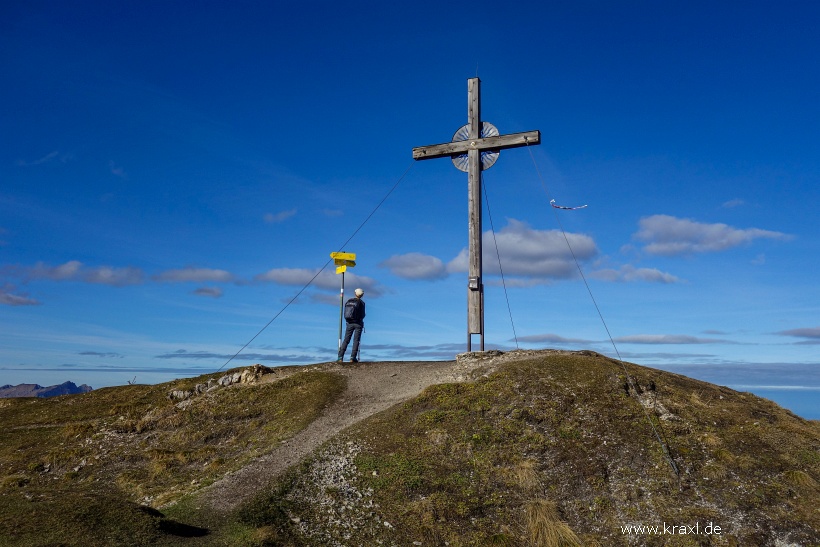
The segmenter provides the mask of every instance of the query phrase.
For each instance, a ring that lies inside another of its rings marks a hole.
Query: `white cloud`
[[[568,344],[587,344],[594,343],[594,341],[581,339],[567,338],[556,334],[544,333],[546,334],[531,335],[518,337],[518,342],[539,343]]]
[[[286,285],[303,285],[309,282],[315,276],[319,273],[319,270],[312,270],[301,268],[274,268],[262,274],[255,275],[255,280],[265,282],[271,282]]]
[[[624,265],[617,269],[604,269],[593,272],[590,276],[600,280],[616,282],[632,282],[639,281],[663,283],[665,284],[682,282],[679,278],[671,274],[652,268],[636,268],[631,265]]]
[[[340,304],[339,293],[338,295],[338,288],[335,294],[327,293],[317,293],[310,295],[310,299],[314,302],[322,304],[326,304],[333,305],[338,307]]]
[[[419,280],[432,280],[445,278],[447,275],[447,270],[444,264],[439,258],[415,252],[401,255],[394,255],[378,265],[387,268],[395,275],[406,279]]]
[[[123,286],[143,283],[143,273],[139,268],[131,267],[124,267],[116,268],[108,266],[86,267],[80,261],[73,260],[61,265],[52,267],[40,262],[33,267],[29,269],[27,277],[31,279],[46,279],[54,281],[76,281],[114,286]]]
[[[796,343],[798,344],[807,345],[820,344],[820,327],[814,327],[812,328],[801,328],[782,331],[775,333],[779,335],[796,337],[804,340]]]
[[[332,271],[323,271],[298,268],[274,268],[262,274],[255,276],[254,280],[260,282],[270,282],[282,285],[304,286],[309,283],[321,289],[339,291],[341,284],[341,278]],[[367,296],[379,296],[384,294],[384,290],[375,279],[364,276],[360,276],[348,271],[345,275],[345,281],[346,291],[351,289],[362,288]]]
[[[735,342],[723,339],[699,338],[688,335],[656,334],[639,334],[620,337],[614,339],[615,343],[636,344],[673,344],[677,345],[702,344],[712,344],[716,343],[723,344],[734,344]]]
[[[582,234],[566,233],[566,239],[560,230],[537,230],[530,227],[525,223],[514,219],[508,219],[508,224],[493,237],[492,232],[488,231],[483,234],[483,269],[486,275],[499,275],[498,259],[495,247],[496,241],[504,275],[516,276],[542,280],[571,278],[576,275],[577,269],[573,255],[581,262],[596,257],[598,250],[592,238]],[[447,266],[447,272],[468,272],[468,251],[465,247]],[[567,240],[572,248],[572,253],[567,245]]]
[[[80,261],[73,260],[61,265],[53,267],[48,266],[39,261],[30,272],[29,276],[34,279],[47,279],[55,281],[72,280],[78,280],[82,266]]]
[[[85,351],[81,351],[83,352],[78,352],[78,355],[99,357],[104,358],[123,358],[124,356],[118,353],[114,352]]]
[[[279,223],[284,221],[296,215],[298,209],[294,209],[283,211],[276,213],[269,213],[265,214],[263,218],[266,223]]]
[[[109,162],[109,167],[111,174],[120,178],[127,179],[127,174],[124,169],[120,166],[116,165],[113,160]]]
[[[65,163],[73,159],[73,154],[69,153],[61,153],[58,151],[54,151],[38,159],[32,161],[18,160],[17,165],[21,167],[27,167],[41,165],[58,159],[60,162]]]
[[[782,233],[754,228],[746,229],[739,229],[720,223],[708,224],[666,215],[654,215],[640,219],[640,229],[634,236],[637,240],[645,242],[644,250],[651,254],[671,256],[707,252],[723,251],[762,238],[780,240],[790,240],[792,236]]]
[[[142,283],[143,275],[140,269],[132,267],[115,268],[106,266],[88,268],[84,273],[83,280],[90,283],[110,285],[113,286],[122,286]]]
[[[801,328],[778,332],[777,334],[792,336],[820,339],[820,327],[815,327],[813,328]]]
[[[730,200],[723,203],[722,206],[724,208],[733,208],[745,205],[746,203],[744,200],[739,198],[735,198],[735,199]]]
[[[549,285],[553,283],[553,280],[545,278],[509,278],[505,277],[503,281],[499,279],[485,282],[485,285],[492,286],[504,286],[508,288],[529,288],[542,285]]]
[[[154,358],[172,360],[176,359],[195,360],[213,360],[222,361],[227,359],[241,361],[258,361],[281,362],[310,362],[310,360],[315,360],[315,356],[306,354],[260,353],[244,353],[236,354],[220,353],[212,351],[190,351],[183,349],[158,355]]]
[[[218,287],[201,287],[193,291],[193,294],[200,296],[206,296],[214,298],[220,298],[223,294],[223,290]]]
[[[161,282],[230,282],[234,280],[234,275],[225,270],[204,268],[187,267],[185,268],[168,270],[157,275],[154,279]]]
[[[6,285],[5,287],[0,287],[0,304],[12,306],[29,306],[42,304],[40,302],[23,295],[13,293],[14,287],[10,285]]]

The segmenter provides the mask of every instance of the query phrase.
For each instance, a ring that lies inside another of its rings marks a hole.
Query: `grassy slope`
[[[173,389],[188,389],[204,377],[153,386],[123,386],[78,396],[0,401],[3,428],[0,460],[0,545],[374,545],[381,541],[386,545],[549,545],[584,543],[591,545],[773,545],[777,539],[808,545],[820,544],[820,516],[815,505],[820,493],[820,427],[757,397],[655,370],[627,364],[640,392],[629,389],[622,366],[598,355],[548,355],[508,363],[477,383],[434,386],[415,399],[373,417],[338,436],[276,484],[274,489],[217,523],[198,511],[184,494],[206,484],[304,427],[344,389],[344,378],[313,370],[271,384],[232,387],[199,397],[188,409],[180,410],[164,397]],[[724,528],[722,536],[642,536],[629,542],[619,531],[623,524],[706,524],[710,521]],[[648,424],[645,407],[682,472],[675,476]],[[183,499],[161,513],[150,508]]]
[[[45,399],[10,399],[0,401],[0,421],[3,425],[0,461],[0,545],[150,545],[179,536],[199,536],[204,530],[174,521],[152,508],[166,504],[242,465],[271,446],[299,431],[316,417],[321,409],[344,390],[344,378],[321,372],[306,372],[269,384],[224,388],[196,397],[188,408],[180,410],[166,396],[171,390],[188,390],[208,377],[193,378],[152,386],[127,386],[103,389],[86,394]]]
[[[601,356],[559,355],[503,364],[498,372],[473,384],[454,384],[430,387],[418,398],[365,421],[332,442],[279,483],[276,489],[243,508],[240,520],[257,529],[257,545],[413,545],[569,545],[774,545],[777,540],[804,545],[820,545],[820,487],[820,428],[761,398],[668,373],[628,364],[640,394],[629,388],[621,365]],[[620,527],[629,524],[706,526],[710,522],[721,527],[722,535],[623,536]],[[674,474],[643,410],[647,409],[682,474]]]

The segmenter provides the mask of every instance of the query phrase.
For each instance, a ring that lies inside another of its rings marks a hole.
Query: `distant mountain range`
[[[79,386],[70,381],[68,381],[62,384],[46,387],[41,386],[37,384],[20,384],[15,386],[9,385],[0,386],[0,398],[33,397],[38,397],[43,398],[70,394],[87,393],[94,389],[86,384]]]

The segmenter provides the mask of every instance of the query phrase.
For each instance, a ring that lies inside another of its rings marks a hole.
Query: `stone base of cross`
[[[413,159],[422,160],[450,156],[457,168],[468,171],[469,242],[468,311],[467,351],[472,351],[472,335],[480,334],[480,350],[484,352],[484,288],[482,276],[482,241],[481,171],[491,166],[502,149],[540,144],[540,130],[504,135],[499,135],[492,125],[481,121],[480,109],[480,79],[471,77],[468,81],[468,124],[457,131],[451,142],[413,148]]]

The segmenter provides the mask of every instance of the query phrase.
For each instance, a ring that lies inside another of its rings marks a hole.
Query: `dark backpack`
[[[349,322],[358,322],[363,319],[362,312],[362,301],[358,298],[351,298],[345,303],[344,310],[344,319]]]

